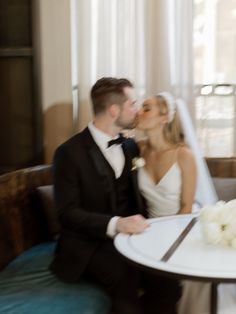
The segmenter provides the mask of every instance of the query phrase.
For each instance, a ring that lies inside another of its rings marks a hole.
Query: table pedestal
[[[216,283],[211,283],[211,290],[210,307],[210,313],[213,314],[217,314],[217,288],[218,284]]]

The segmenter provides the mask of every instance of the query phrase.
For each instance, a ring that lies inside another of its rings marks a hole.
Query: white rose
[[[232,234],[233,235],[231,236],[236,238],[236,218],[233,218],[227,225],[225,228],[225,229],[228,233]]]
[[[235,250],[236,248],[236,238],[235,238],[231,240],[230,242],[231,248],[232,246]]]
[[[204,222],[216,222],[220,221],[220,219],[222,212],[223,209],[222,206],[218,205],[220,206],[207,206],[202,208],[200,214],[200,220]]]
[[[222,225],[224,226],[224,230],[222,230],[222,237],[226,242],[230,242],[233,238],[234,240],[235,235],[234,237],[234,233],[230,225]]]
[[[220,221],[222,225],[227,225],[231,222],[234,217],[234,216],[231,210],[226,208],[222,210],[220,214],[219,221]]]
[[[234,202],[229,202],[227,203],[226,203],[222,210],[220,219],[223,225],[224,224],[228,224],[233,220],[236,218],[236,203]]]
[[[228,242],[225,238],[221,237],[221,239],[219,243],[218,244],[225,246],[227,246],[229,244],[229,240]]]
[[[236,199],[234,199],[232,200],[227,202],[226,204],[227,208],[228,206],[235,209],[236,211]]]
[[[200,221],[202,225],[202,232],[204,237],[208,243],[215,244],[229,245],[236,249],[236,199],[235,199],[228,202],[220,201],[213,205],[203,207],[200,213]]]
[[[209,222],[211,223],[206,223],[202,225],[202,227],[203,235],[207,242],[212,244],[216,244],[220,243],[220,242],[222,238],[222,232],[220,224],[219,224],[215,222]]]

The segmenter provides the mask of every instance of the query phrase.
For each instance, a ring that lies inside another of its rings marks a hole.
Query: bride
[[[141,156],[145,159],[145,166],[139,169],[138,176],[140,190],[147,202],[148,213],[150,218],[168,215],[189,213],[204,205],[215,203],[217,198],[208,170],[198,147],[190,117],[184,104],[181,100],[175,101],[172,95],[166,92],[164,92],[145,100],[138,114],[137,129],[143,131],[146,137],[145,139],[138,142],[140,149]],[[179,307],[179,313],[184,314],[206,314],[209,310],[209,284],[199,283],[193,283],[189,281],[184,281],[183,288],[183,295]]]
[[[194,130],[189,114],[184,102],[178,98],[176,101],[170,93],[164,92],[144,100],[143,105],[138,114],[138,120],[137,129],[142,130],[147,138],[138,142],[139,144],[142,157],[146,160],[146,166],[139,173],[139,182],[142,193],[146,197],[149,208],[149,213],[151,217],[181,213],[188,213],[205,205],[213,204],[218,200],[208,169],[199,149]]]
[[[174,104],[171,95],[166,93],[162,93],[145,100],[141,109],[138,114],[138,123],[137,128],[145,132],[146,139],[139,142],[141,155],[145,160],[146,166],[139,171],[139,186],[141,191],[147,202],[149,214],[150,218],[168,215],[190,213],[192,209],[196,186],[196,163],[192,152],[189,147],[185,144],[183,131],[182,131],[176,109],[174,105],[171,108],[170,104]]]

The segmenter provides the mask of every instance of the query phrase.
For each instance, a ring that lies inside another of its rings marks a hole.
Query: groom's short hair
[[[91,97],[93,108],[94,114],[96,115],[105,111],[108,106],[114,104],[121,104],[126,101],[126,97],[124,93],[124,89],[125,87],[129,87],[133,88],[133,85],[128,79],[124,78],[102,77],[104,78],[99,79],[93,86],[91,90]]]

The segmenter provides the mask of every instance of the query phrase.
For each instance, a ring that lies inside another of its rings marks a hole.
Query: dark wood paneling
[[[11,47],[28,46],[32,46],[31,35],[31,0],[0,0],[0,47]]]
[[[1,147],[0,162],[1,168],[14,167],[21,167],[30,163],[34,156],[34,140],[33,111],[32,74],[32,60],[29,58],[4,58],[0,60],[0,80],[1,84],[0,91],[0,123],[2,132],[0,132],[0,143]]]
[[[0,145],[1,149],[0,160],[0,173],[11,171],[17,169],[34,165],[38,163],[42,163],[42,135],[41,112],[37,98],[37,94],[36,79],[37,75],[34,63],[35,58],[32,37],[32,8],[33,0],[0,0]]]

